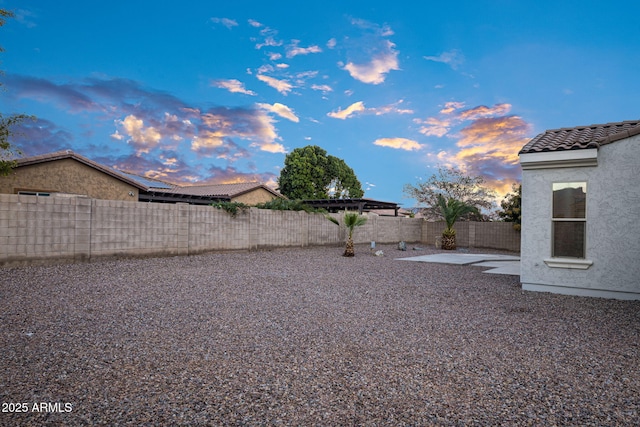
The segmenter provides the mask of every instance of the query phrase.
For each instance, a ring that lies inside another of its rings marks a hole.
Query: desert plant
[[[347,257],[351,257],[355,256],[353,237],[353,232],[356,227],[364,225],[367,221],[367,217],[366,217],[354,212],[345,212],[343,218],[344,227],[348,230],[348,236],[345,249],[343,256]],[[326,218],[335,224],[340,226],[340,222],[335,218],[328,215],[327,214]]]
[[[221,202],[215,202],[210,205],[218,209],[223,209],[233,217],[236,217],[237,214],[246,210],[249,209],[250,206],[240,202],[232,202],[225,201]]]
[[[445,199],[442,195],[438,194],[437,200],[437,204],[440,210],[441,215],[445,220],[447,226],[442,235],[442,249],[449,250],[456,249],[456,232],[454,228],[454,224],[460,217],[470,213],[479,213],[477,208],[462,201],[453,198]]]

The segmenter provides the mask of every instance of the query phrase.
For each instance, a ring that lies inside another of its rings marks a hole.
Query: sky
[[[16,13],[0,30],[1,112],[35,115],[36,120],[23,122],[12,142],[27,156],[69,149],[107,166],[182,185],[258,181],[275,186],[288,152],[312,144],[345,161],[355,172],[368,198],[415,206],[402,187],[426,180],[441,167],[457,167],[470,176],[479,176],[502,197],[522,177],[517,154],[530,138],[548,129],[639,119],[640,69],[640,1],[425,1],[214,1],[114,0],[109,2],[29,0],[0,0],[0,7]]]

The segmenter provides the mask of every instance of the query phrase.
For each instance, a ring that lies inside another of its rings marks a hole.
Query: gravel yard
[[[0,393],[2,405],[0,425],[150,425],[321,425],[462,426],[475,425],[553,425],[600,426],[640,425],[640,302],[574,297],[521,291],[518,277],[482,273],[483,268],[400,261],[393,258],[440,252],[432,248],[401,253],[392,245],[378,245],[385,257],[372,256],[368,246],[357,245],[355,258],[342,258],[343,247],[294,248],[234,253],[215,253],[186,257],[110,260],[89,263],[0,270]]]

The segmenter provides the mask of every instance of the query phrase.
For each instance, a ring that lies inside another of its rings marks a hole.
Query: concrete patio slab
[[[493,254],[475,254],[453,253],[441,253],[437,254],[403,258],[396,258],[400,260],[439,263],[463,265],[473,264],[486,261],[518,261],[521,259],[517,256]]]
[[[414,257],[402,258],[396,258],[396,260],[438,263],[461,265],[470,265],[482,267],[493,267],[492,269],[482,272],[485,273],[515,275],[520,275],[520,258],[516,256],[493,254],[472,254],[450,253],[441,253],[439,254],[427,255]]]
[[[483,273],[501,274],[512,275],[520,275],[520,261],[491,261],[474,264],[472,266],[487,267],[494,267],[489,270],[483,271]]]

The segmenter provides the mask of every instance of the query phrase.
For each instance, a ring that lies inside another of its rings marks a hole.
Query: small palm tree
[[[437,197],[437,202],[440,212],[446,223],[447,227],[442,234],[442,249],[448,250],[452,250],[456,249],[456,232],[453,227],[455,223],[460,217],[469,213],[478,213],[478,209],[462,201],[451,198],[447,200],[439,193]]]
[[[355,256],[353,237],[353,231],[356,227],[366,224],[367,218],[357,213],[351,212],[345,212],[343,219],[344,225],[348,232],[348,238],[346,244],[345,251],[343,256],[347,257],[351,257]],[[340,225],[339,221],[335,218],[328,215],[327,214],[326,218],[337,225]]]

